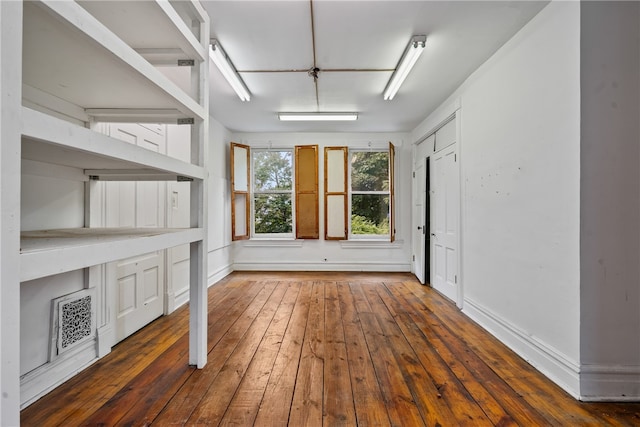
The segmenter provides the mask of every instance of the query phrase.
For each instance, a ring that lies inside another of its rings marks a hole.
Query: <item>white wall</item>
[[[20,285],[20,369],[21,381],[20,400],[21,404],[29,403],[58,383],[76,372],[96,356],[94,347],[89,342],[72,355],[73,363],[67,363],[64,357],[60,358],[54,369],[48,369],[52,300],[83,289],[85,285],[84,271],[79,270],[22,283]],[[82,227],[84,223],[84,184],[80,179],[85,179],[81,170],[22,160],[21,193],[21,213],[20,226],[22,231],[62,228]]]
[[[71,168],[54,167],[36,162],[23,161],[21,185],[21,218],[20,225],[22,231],[62,228],[82,227],[84,223],[84,183],[70,178],[83,176],[80,170],[72,172]],[[82,272],[72,272],[28,282],[22,283],[20,296],[21,304],[20,341],[21,353],[20,374],[24,375],[47,362],[51,312],[51,300],[60,296],[83,289],[84,285],[84,277]]]
[[[188,301],[189,297],[190,257],[190,244],[185,244],[167,250],[167,283],[165,303],[165,313],[170,313]],[[189,227],[190,221],[190,182],[167,182],[167,227]],[[191,162],[191,127],[180,125],[167,125],[167,155],[187,162]]]
[[[234,270],[316,270],[357,271],[410,271],[410,261],[411,247],[410,243],[411,181],[410,176],[411,166],[411,151],[407,134],[323,133],[235,133],[232,141],[252,146],[281,148],[292,147],[296,145],[319,145],[320,240],[267,241],[261,240],[238,241],[233,244]],[[396,227],[397,231],[395,243],[383,242],[345,242],[324,240],[324,162],[323,155],[325,146],[345,146],[366,148],[370,142],[372,148],[388,148],[388,142],[392,142],[396,147]]]
[[[640,257],[640,131],[639,127],[640,107],[640,5],[636,2],[585,2],[581,8],[581,87],[582,91],[581,200],[581,346],[582,372],[581,393],[586,400],[640,400],[640,271],[638,266]]]
[[[209,122],[209,138],[210,142],[209,151],[209,205],[208,209],[209,221],[209,230],[208,241],[209,249],[208,268],[209,286],[233,271],[231,245],[230,181],[228,145],[232,138],[232,134],[211,116]]]
[[[417,141],[459,104],[461,121],[461,199],[463,310],[572,394],[579,395],[580,329],[579,248],[580,140],[580,44],[579,2],[554,2],[545,8],[483,65],[430,117],[413,131],[413,140]]]

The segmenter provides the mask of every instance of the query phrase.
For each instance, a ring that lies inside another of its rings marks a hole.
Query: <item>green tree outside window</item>
[[[252,150],[253,166],[253,182],[254,190],[253,194],[254,210],[254,231],[255,235],[266,234],[285,234],[293,232],[292,207],[292,198],[293,184],[292,180],[293,162],[293,155],[291,150]]]
[[[387,151],[352,151],[350,160],[351,180],[351,234],[356,235],[389,235],[389,219],[390,215],[389,204],[390,197],[389,184],[389,155]]]

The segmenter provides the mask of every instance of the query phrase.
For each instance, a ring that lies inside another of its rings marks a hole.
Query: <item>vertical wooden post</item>
[[[190,248],[190,300],[189,363],[200,368],[204,367],[207,361],[207,296],[208,274],[207,260],[208,256],[208,148],[209,119],[208,114],[209,108],[208,55],[200,64],[196,64],[192,71],[192,83],[197,89],[199,105],[204,106],[206,114],[204,120],[198,120],[192,125],[191,142],[191,149],[192,163],[205,167],[205,176],[203,180],[194,180],[191,184],[191,213],[190,217],[191,227],[198,227],[203,229],[203,235],[202,240],[191,243]],[[205,20],[200,23],[199,39],[208,53],[209,37],[209,23],[208,16],[204,15]]]
[[[21,155],[22,43],[22,2],[0,2],[0,92],[0,338],[1,342],[0,353],[0,425],[7,426],[19,425],[20,421],[20,255],[20,223]]]

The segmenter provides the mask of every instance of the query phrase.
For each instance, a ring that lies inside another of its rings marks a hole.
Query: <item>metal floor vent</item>
[[[95,336],[95,299],[92,290],[87,289],[53,300],[52,333],[51,358],[54,358],[84,342],[91,339]]]

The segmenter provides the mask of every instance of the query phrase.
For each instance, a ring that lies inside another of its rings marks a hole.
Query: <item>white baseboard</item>
[[[79,346],[71,352],[60,357],[54,361],[45,364],[26,374],[21,377],[20,386],[20,403],[21,409],[25,408],[96,361],[98,360],[96,353],[96,343],[94,339]]]
[[[111,352],[111,348],[115,343],[115,334],[113,329],[110,324],[97,329],[97,354],[99,358],[103,357]]]
[[[233,265],[233,271],[346,271],[369,272],[410,272],[411,267],[410,263],[358,262],[349,261],[341,262],[283,262],[269,261],[267,262],[235,262]]]
[[[228,264],[221,267],[216,270],[208,275],[208,287],[213,285],[228,275],[233,272],[233,268],[232,264]]]
[[[640,365],[625,366],[605,365],[583,365],[581,368],[581,400],[591,402],[636,402],[640,401]]]
[[[174,311],[178,308],[187,303],[188,303],[189,299],[189,288],[187,287],[183,289],[174,293],[173,306],[174,304]]]
[[[207,282],[209,287],[225,277],[233,271],[231,264],[229,264],[218,269],[212,273],[208,275],[208,278]],[[188,287],[176,292],[173,297],[174,310],[189,302],[189,288]]]
[[[575,398],[580,399],[580,365],[543,342],[521,330],[496,314],[469,299],[465,298],[463,312],[481,326],[497,338],[517,354]]]

